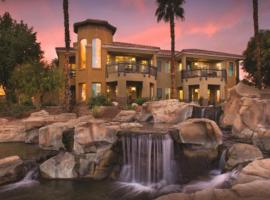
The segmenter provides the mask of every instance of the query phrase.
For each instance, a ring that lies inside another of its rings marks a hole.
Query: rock
[[[147,102],[143,104],[143,111],[152,114],[155,123],[178,123],[183,121],[191,117],[192,116],[193,104],[189,104],[180,102],[178,100],[172,99],[171,100],[167,100],[155,101]]]
[[[9,183],[17,181],[24,177],[24,170],[23,161],[17,156],[11,156],[1,159],[0,160],[0,185]]]
[[[34,144],[38,144],[39,142],[39,129],[34,129],[32,130],[31,130],[27,132],[26,131],[25,143]]]
[[[258,180],[269,180],[270,178],[270,159],[264,159],[262,160],[256,160],[252,162],[242,169],[235,182],[234,181],[234,185],[241,184],[243,184]]]
[[[44,149],[49,150],[57,150],[64,149],[65,147],[62,141],[63,133],[65,131],[69,128],[66,123],[53,123],[55,124],[48,125],[39,129],[39,146]]]
[[[76,166],[75,157],[70,153],[67,152],[63,153],[64,152],[60,153],[56,156],[51,158],[40,165],[40,171],[43,178],[54,179],[66,179],[77,178],[77,174],[75,170],[75,164]]]
[[[149,122],[154,119],[153,118],[153,117],[151,113],[149,113],[139,112],[138,114],[137,112],[135,119],[136,117],[136,121],[141,122]]]
[[[228,150],[227,154],[228,160],[226,161],[225,168],[229,170],[233,169],[234,168],[238,165],[241,164],[245,164],[248,162],[254,161],[254,160],[263,158],[263,156],[260,150],[255,146],[247,144],[238,143],[238,144],[231,145],[233,146]]]
[[[114,101],[113,103],[112,101],[112,105],[116,107],[120,106],[119,105],[119,103]]]
[[[219,145],[222,144],[222,132],[214,121],[207,119],[202,118],[198,119],[190,119],[180,123],[174,126],[178,131],[178,134],[176,138],[174,139],[180,143],[191,144],[201,145],[208,148],[215,148]]]
[[[137,111],[131,110],[121,110],[123,111],[119,111],[121,112],[117,114],[113,120],[113,121],[120,122],[131,122],[135,120],[136,112]]]
[[[4,118],[0,118],[0,125],[4,125],[8,123],[8,120]]]
[[[117,140],[116,133],[115,129],[110,128],[110,127],[105,125],[105,121],[103,120],[91,120],[90,122],[86,122],[78,124],[75,128],[74,139],[74,149],[73,149],[76,154],[80,154],[92,152],[93,146],[100,145],[108,145],[112,144]]]
[[[25,127],[22,123],[18,122],[13,122],[12,124],[8,124],[0,126],[0,142],[24,142],[26,138],[26,134]]]
[[[49,115],[49,113],[48,112],[44,110],[39,110],[41,111],[31,113],[30,116],[31,117],[48,117]]]
[[[253,132],[252,139],[253,144],[257,146],[263,151],[270,152],[270,129],[266,130],[258,130],[257,132]]]
[[[126,129],[139,128],[143,127],[143,125],[139,123],[135,122],[131,123],[124,123],[120,124],[120,129]]]
[[[98,153],[85,154],[84,158],[80,159],[80,166],[79,170],[80,172],[80,176],[85,177],[92,178],[96,180],[101,180],[107,178],[111,175],[113,168],[115,164],[118,164],[117,154],[107,147],[103,148],[101,148],[96,152]]]

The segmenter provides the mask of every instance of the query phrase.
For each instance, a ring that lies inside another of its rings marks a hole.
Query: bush
[[[0,117],[12,117],[19,118],[28,116],[31,112],[35,110],[35,107],[31,105],[23,104],[12,104],[8,105],[5,103],[1,103],[0,106]]]
[[[139,104],[137,105],[142,105],[149,100],[147,99],[149,98],[137,98],[134,103]]]
[[[103,114],[103,111],[101,107],[99,106],[94,106],[92,109],[92,115],[96,118],[101,118]]]
[[[89,108],[91,109],[95,107],[96,106],[108,106],[112,105],[110,101],[108,100],[106,96],[102,95],[97,95],[99,96],[92,97],[90,98],[89,103]]]

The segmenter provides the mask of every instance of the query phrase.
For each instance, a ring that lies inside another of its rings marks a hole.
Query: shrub
[[[137,105],[142,105],[149,100],[147,99],[149,98],[137,98],[134,103],[139,104]]]
[[[94,106],[92,109],[92,115],[96,118],[101,118],[103,114],[103,111],[101,107],[99,106]]]
[[[0,116],[3,117],[13,117],[18,118],[25,117],[33,111],[35,110],[35,107],[31,105],[23,104],[12,104],[8,105],[5,103],[1,103],[0,106]]]
[[[108,106],[112,105],[110,101],[108,100],[106,96],[102,95],[97,95],[99,96],[92,97],[90,98],[89,103],[89,108],[91,109],[95,107],[96,106]]]

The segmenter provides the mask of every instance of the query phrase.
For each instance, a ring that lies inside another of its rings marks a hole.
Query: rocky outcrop
[[[178,123],[183,121],[191,117],[192,116],[193,104],[189,104],[180,102],[178,100],[172,99],[170,100],[166,100],[156,101],[146,102],[143,106],[143,112],[150,113],[153,115],[154,122],[157,123]]]
[[[74,149],[73,149],[76,154],[80,154],[87,153],[95,152],[95,149],[99,146],[106,145],[110,145],[114,143],[117,139],[116,135],[116,131],[115,127],[106,126],[105,121],[103,120],[91,120],[91,121],[78,124],[75,128],[74,139]]]
[[[244,200],[248,199],[257,200],[268,200],[270,197],[270,189],[269,191],[270,183],[270,159],[266,159],[264,160],[256,160],[246,166],[240,173],[234,182],[231,188],[226,189],[208,188],[201,191],[196,192],[192,193],[175,193],[162,196],[156,199],[159,200],[210,200],[208,199],[215,200]]]
[[[226,169],[230,170],[234,168],[240,164],[246,164],[257,159],[262,159],[263,157],[262,153],[261,153],[260,149],[255,146],[247,144],[237,143],[239,144],[234,144],[228,151],[226,157],[228,158],[226,162],[225,167]]]
[[[40,165],[40,171],[43,178],[56,179],[67,179],[76,178],[77,176],[77,174],[75,170],[75,164],[76,166],[75,157],[70,153],[67,152],[63,153],[64,152],[60,153],[56,156],[51,158]]]
[[[120,122],[131,122],[135,120],[136,112],[137,111],[131,110],[123,110],[121,111],[117,114],[113,120],[113,121]]]
[[[24,172],[23,161],[17,156],[11,156],[1,159],[0,160],[0,185],[9,183],[17,181],[22,178],[23,178],[24,174]]]
[[[199,118],[201,119],[190,119],[180,123],[174,126],[178,131],[177,135],[174,134],[175,140],[179,142],[179,143],[190,144],[194,144],[199,145],[210,148],[215,148],[219,145],[222,144],[222,132],[214,121],[207,119]]]

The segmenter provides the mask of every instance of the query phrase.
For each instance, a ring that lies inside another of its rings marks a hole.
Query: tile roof
[[[159,47],[152,46],[148,45],[136,44],[131,43],[119,42],[112,42],[112,45],[115,46],[120,47],[124,47],[129,48],[127,47],[136,48],[140,48],[151,49],[158,50],[161,48]]]
[[[205,50],[199,49],[184,49],[180,52],[183,53],[198,54],[202,54],[212,56],[228,57],[231,57],[236,58],[243,59],[243,56],[241,55],[234,54],[222,52],[216,51]]]
[[[112,35],[113,34],[116,32],[117,28],[109,23],[108,21],[96,19],[87,19],[85,20],[80,22],[74,23],[74,32],[76,33],[78,32],[78,28],[81,27],[89,25],[102,26],[106,27],[107,28],[112,31]]]
[[[161,49],[158,53],[159,56],[171,56],[171,50],[165,50]],[[180,52],[181,51],[175,51],[175,55],[178,55]]]

